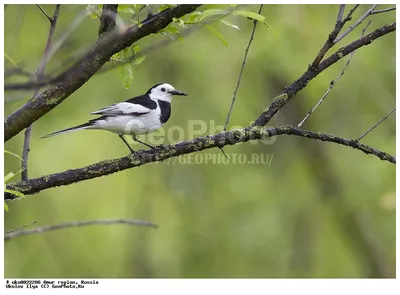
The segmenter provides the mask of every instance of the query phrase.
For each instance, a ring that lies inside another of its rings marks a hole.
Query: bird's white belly
[[[158,129],[162,126],[159,117],[159,112],[151,112],[145,115],[136,117],[132,116],[122,116],[108,117],[102,120],[97,121],[95,125],[90,129],[101,129],[120,134],[134,135],[139,134],[144,134],[149,133]]]

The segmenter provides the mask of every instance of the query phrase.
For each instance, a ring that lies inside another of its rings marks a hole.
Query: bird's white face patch
[[[160,85],[159,85],[151,90],[150,94],[151,98],[170,102],[172,98],[172,95],[169,93],[171,92],[175,90],[175,89],[172,85],[165,83]]]

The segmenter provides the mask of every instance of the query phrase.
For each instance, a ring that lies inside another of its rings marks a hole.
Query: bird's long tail
[[[71,132],[81,130],[90,128],[94,124],[91,122],[87,122],[89,123],[86,123],[76,126],[62,130],[46,135],[40,138],[46,138]]]

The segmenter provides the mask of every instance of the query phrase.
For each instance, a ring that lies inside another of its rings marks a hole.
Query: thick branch
[[[57,106],[85,83],[109,60],[112,55],[131,45],[135,42],[150,34],[155,33],[164,28],[171,22],[174,17],[178,18],[197,9],[200,5],[179,5],[171,9],[168,9],[156,15],[139,27],[135,25],[130,27],[114,30],[105,36],[100,38],[89,52],[62,75],[56,79],[55,84],[28,102],[23,106],[8,117],[5,121],[4,127],[5,133],[5,141],[7,141],[51,110]]]
[[[384,26],[340,49],[320,63],[318,67],[315,69],[311,67],[297,80],[287,87],[284,90],[281,94],[274,98],[270,106],[266,108],[263,112],[250,127],[259,126],[265,126],[280,109],[285,105],[314,78],[320,74],[323,71],[338,61],[352,52],[362,47],[371,44],[374,40],[383,36],[396,30],[396,22]]]
[[[115,28],[116,24],[116,19],[118,7],[118,4],[103,4],[102,14],[100,18],[99,36],[100,36],[104,33],[111,31]]]
[[[256,126],[252,128],[239,129],[235,129],[228,132],[222,132],[215,135],[210,135],[199,137],[189,141],[185,141],[156,150],[142,150],[124,157],[117,159],[103,161],[81,168],[68,170],[63,172],[44,176],[26,181],[21,181],[8,184],[7,189],[19,191],[27,195],[33,194],[49,188],[66,185],[107,175],[134,167],[138,167],[153,162],[162,161],[169,158],[217,147],[221,148],[227,145],[233,145],[242,142],[246,142],[250,140],[262,139],[283,134],[292,135],[332,142],[357,149],[365,153],[374,155],[385,161],[396,163],[395,158],[390,155],[363,144],[355,140],[346,139],[331,135],[318,132],[314,132],[293,128],[289,126],[284,126],[268,129]],[[15,195],[5,194],[5,199],[14,199]]]
[[[70,222],[61,224],[44,226],[26,230],[16,231],[5,234],[4,239],[5,241],[21,236],[33,234],[39,234],[48,231],[57,230],[72,227],[78,227],[92,225],[97,225],[124,224],[128,225],[145,226],[157,228],[157,226],[149,221],[132,219],[117,219],[115,220],[96,220],[82,221]]]

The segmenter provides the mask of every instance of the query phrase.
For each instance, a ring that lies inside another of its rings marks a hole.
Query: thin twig
[[[349,29],[339,36],[332,42],[335,44],[339,42],[339,41],[345,37],[359,25],[369,16],[371,15],[371,14],[378,5],[378,4],[371,6],[364,15],[361,16],[354,24],[349,27]]]
[[[355,11],[360,5],[358,4],[356,4],[349,12],[345,19],[343,20],[346,22],[351,20],[352,16]]]
[[[54,14],[52,18],[49,17],[39,5],[38,6],[49,19],[50,21],[50,27],[48,37],[43,56],[42,60],[38,68],[36,78],[38,85],[43,78],[44,70],[48,60],[48,55],[51,48],[51,44],[58,18],[59,14],[60,4],[58,4],[55,8]],[[22,170],[21,175],[22,180],[28,180],[28,163],[30,148],[30,141],[32,129],[32,125],[29,125],[25,131],[23,149],[22,157],[23,159],[21,166]],[[34,98],[38,95],[40,87],[36,87],[34,91]]]
[[[36,5],[47,18],[50,22],[51,24],[52,20],[52,19],[47,13],[41,6],[42,5],[37,4]]]
[[[392,114],[396,109],[395,107],[393,110],[392,110],[385,116],[380,120],[373,126],[364,133],[359,137],[355,140],[357,141],[361,140],[364,137],[374,129],[378,126]]]
[[[388,12],[391,11],[396,10],[396,7],[393,7],[389,8],[380,10],[376,10],[371,12],[371,15],[382,13]]]
[[[297,126],[299,128],[303,125],[314,112],[322,103],[324,100],[329,94],[333,88],[339,80],[344,74],[346,69],[349,65],[355,52],[356,51],[353,51],[347,61],[344,67],[341,72],[337,77],[335,80],[331,81],[330,85],[326,92],[325,93],[317,103],[307,114],[303,119]],[[364,36],[365,32],[369,25],[370,25],[371,21],[369,21],[365,27],[362,32],[362,37]]]
[[[106,225],[115,224],[123,224],[141,226],[146,226],[156,228],[158,226],[148,221],[143,220],[131,219],[113,219],[109,220],[105,219],[106,220],[100,220],[78,221],[65,223],[61,224],[53,225],[49,225],[27,230],[19,231],[11,233],[5,234],[4,239],[5,241],[14,238],[21,236],[33,234],[39,234],[48,231],[57,230],[71,227],[75,227],[104,224]]]
[[[233,107],[236,100],[236,96],[241,82],[241,80],[246,62],[247,57],[249,50],[250,47],[254,38],[255,33],[258,21],[254,19],[253,24],[253,29],[250,38],[249,42],[246,49],[239,76],[236,87],[234,91],[233,96],[231,103],[223,130],[226,131],[230,118]],[[261,4],[260,7],[258,14],[261,14],[263,8],[263,4]]]
[[[5,234],[8,234],[19,230],[25,228],[34,224],[38,222],[38,220],[37,220],[35,221],[34,221],[26,225],[23,225],[9,231],[5,232]]]

